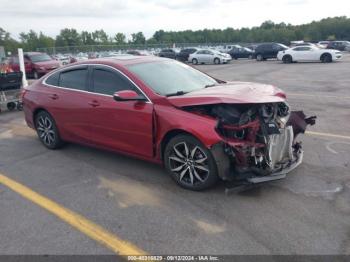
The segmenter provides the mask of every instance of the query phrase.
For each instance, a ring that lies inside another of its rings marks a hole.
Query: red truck
[[[35,78],[33,79],[37,79],[49,72],[59,67],[60,63],[52,58],[48,55],[46,53],[34,52],[26,52],[28,53],[24,53],[24,59],[25,69],[26,75]],[[18,72],[20,71],[19,62],[18,56],[12,56],[9,60],[9,64],[13,71]]]

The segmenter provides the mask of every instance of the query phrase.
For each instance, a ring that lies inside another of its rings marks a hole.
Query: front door
[[[114,101],[113,94],[118,91],[125,90],[133,90],[143,95],[141,91],[124,75],[117,70],[103,65],[92,67],[92,91],[94,94],[94,98],[91,102],[90,117],[90,125],[92,132],[92,142],[96,145],[116,150],[139,155],[145,157],[152,157],[153,153],[153,135],[152,131],[153,111],[153,104],[149,101]]]

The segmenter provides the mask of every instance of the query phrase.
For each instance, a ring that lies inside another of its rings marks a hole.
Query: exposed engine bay
[[[205,105],[186,107],[184,109],[191,112],[212,117],[217,119],[216,131],[223,139],[222,143],[213,146],[211,150],[217,162],[219,174],[224,180],[248,180],[253,183],[263,182],[276,179],[279,176],[284,175],[293,169],[301,163],[303,154],[301,143],[296,141],[297,135],[305,132],[306,126],[315,124],[316,116],[307,118],[302,111],[290,111],[289,105],[285,102],[280,102],[276,103],[248,104],[223,104]],[[267,175],[271,178],[267,180]]]

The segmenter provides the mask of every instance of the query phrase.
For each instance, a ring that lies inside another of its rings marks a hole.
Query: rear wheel
[[[198,64],[198,60],[195,58],[192,59],[192,64],[196,64],[194,65]]]
[[[36,115],[35,120],[35,125],[36,129],[39,139],[47,148],[52,149],[56,149],[62,146],[63,142],[60,137],[57,127],[54,120],[50,114],[45,111],[41,111]]]
[[[263,58],[262,54],[257,54],[256,59],[258,61],[263,61],[264,58]]]
[[[323,54],[321,57],[321,61],[324,63],[328,63],[332,62],[332,56],[330,54],[326,53],[327,54]]]
[[[7,104],[7,108],[9,111],[13,111],[16,107],[16,103],[12,102],[11,102]]]
[[[283,63],[289,64],[287,63],[292,63],[292,61],[293,61],[291,56],[289,55],[285,55],[285,57],[284,55],[282,59]]]
[[[220,59],[219,58],[215,58],[214,60],[214,64],[220,64]]]
[[[253,57],[254,56],[250,55],[249,54],[248,59],[252,59]]]
[[[189,135],[178,135],[170,140],[166,147],[164,154],[164,163],[165,167],[177,184],[184,188],[196,191],[203,190],[212,187],[218,180],[217,169],[215,161],[210,151],[197,139]]]

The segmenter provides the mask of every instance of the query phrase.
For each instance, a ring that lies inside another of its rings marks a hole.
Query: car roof
[[[102,64],[118,66],[124,66],[138,64],[148,63],[152,62],[161,61],[172,60],[167,58],[162,58],[154,56],[138,56],[126,55],[124,56],[119,56],[104,58],[89,59],[89,60],[79,62],[75,63],[75,65],[84,64]]]
[[[28,55],[30,56],[31,55],[39,55],[44,54],[46,53],[36,52],[26,52],[23,54]]]

